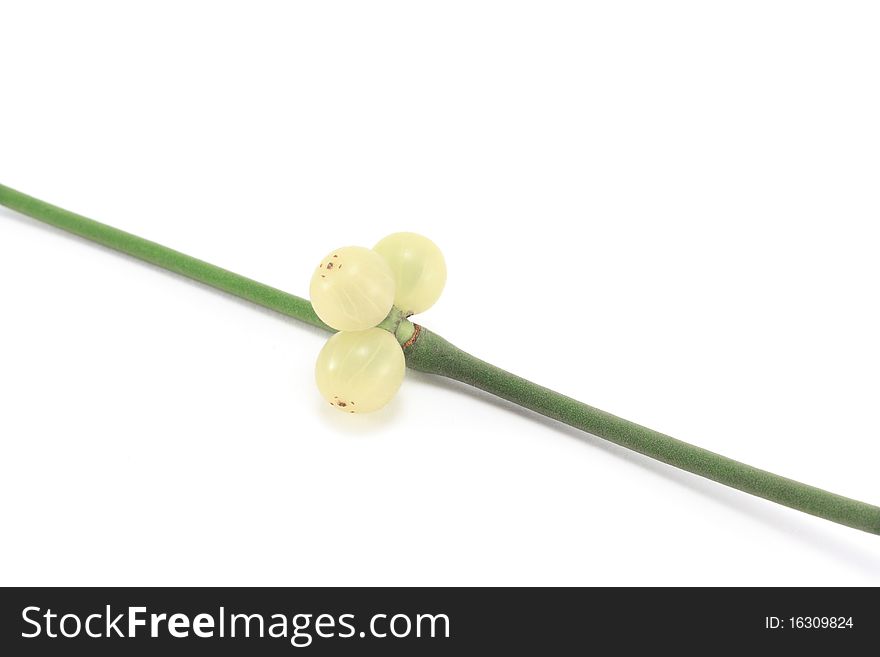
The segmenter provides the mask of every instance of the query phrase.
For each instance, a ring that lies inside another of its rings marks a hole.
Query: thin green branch
[[[332,330],[317,317],[308,300],[292,295],[148,240],[57,207],[0,184],[0,204],[28,216],[92,241],[263,306],[325,330]]]
[[[679,440],[603,411],[509,373],[464,352],[423,327],[415,344],[407,351],[407,363],[411,368],[457,380],[486,391],[526,408],[660,461],[731,487],[825,519],[875,534],[880,534],[880,508],[848,498],[762,470]]]
[[[684,470],[791,508],[874,534],[880,534],[880,508],[767,472],[678,440],[597,409],[511,374],[464,352],[429,330],[402,320],[396,330],[411,368],[461,381],[548,417]],[[318,327],[331,330],[318,319],[308,301],[241,276],[147,240],[67,211],[0,185],[0,204],[33,218]]]

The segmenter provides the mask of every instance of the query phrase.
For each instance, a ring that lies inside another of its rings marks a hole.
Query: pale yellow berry
[[[319,318],[331,327],[341,331],[355,331],[374,327],[387,317],[394,302],[394,280],[390,267],[380,255],[370,249],[352,246],[338,249],[331,252],[323,259],[312,277],[310,285],[310,298],[314,309]]]
[[[439,248],[430,239],[415,233],[401,232],[389,235],[375,245],[374,250],[384,258],[392,270],[396,286],[394,305],[408,313],[418,313],[428,309],[437,301],[445,285],[447,274],[445,260]]]
[[[372,328],[362,331],[340,332],[330,338],[320,352],[316,363],[315,374],[317,385],[323,397],[337,409],[352,413],[364,413],[376,410],[384,406],[393,398],[403,381],[405,370],[405,360],[401,346],[392,334],[380,328]]]

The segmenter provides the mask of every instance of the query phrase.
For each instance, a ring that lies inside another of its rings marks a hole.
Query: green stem
[[[0,204],[45,223],[179,274],[323,329],[332,330],[319,319],[308,301],[153,242],[49,204],[0,184]]]
[[[533,411],[660,461],[737,489],[825,519],[875,534],[880,534],[880,508],[767,472],[671,437],[598,409],[514,375],[464,352],[437,335],[422,327],[414,344],[405,350],[408,366],[413,369],[454,379],[491,393]]]
[[[767,472],[678,440],[597,409],[511,374],[464,352],[430,331],[403,319],[396,325],[396,335],[405,348],[408,366],[413,369],[458,380],[541,414],[689,472],[803,512],[871,533],[880,534],[880,508]],[[308,301],[241,276],[147,240],[67,211],[0,185],[0,204],[46,223],[318,327],[330,330],[315,314]]]

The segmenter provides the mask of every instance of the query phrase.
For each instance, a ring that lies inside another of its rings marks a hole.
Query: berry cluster
[[[387,330],[376,327],[394,310],[404,317],[426,310],[439,298],[446,281],[446,265],[440,249],[428,239],[418,234],[402,232],[387,236],[371,249],[353,246],[336,249],[323,259],[311,279],[310,298],[315,311],[322,321],[339,332],[330,338],[320,352],[316,365],[316,382],[321,393],[329,403],[340,410],[352,413],[363,413],[379,409],[391,400],[401,385],[405,370],[405,361],[402,349],[395,336]]]

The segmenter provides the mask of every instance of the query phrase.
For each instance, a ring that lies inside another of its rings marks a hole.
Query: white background
[[[335,246],[372,243],[396,229],[422,232],[442,246],[450,269],[447,289],[422,322],[471,353],[596,406],[740,460],[856,498],[880,504],[878,221],[880,217],[880,11],[875,3],[791,2],[553,3],[25,2],[0,3],[0,182],[292,292],[305,295],[314,262]],[[370,417],[340,414],[321,401],[313,383],[313,362],[326,337],[316,330],[2,210],[0,224],[0,584],[159,585],[880,584],[880,539],[765,502],[642,457],[462,387],[411,373],[391,407]]]

